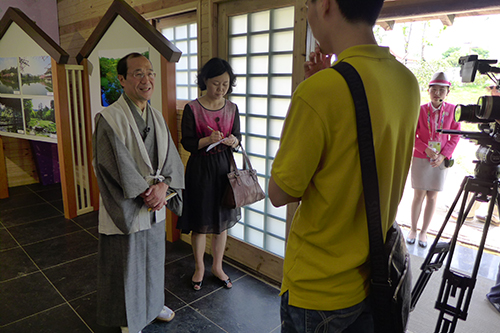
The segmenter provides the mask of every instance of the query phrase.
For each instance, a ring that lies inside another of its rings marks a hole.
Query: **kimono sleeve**
[[[163,167],[161,173],[165,178],[164,183],[170,186],[167,191],[167,195],[176,192],[176,196],[170,199],[167,203],[167,208],[178,216],[182,216],[183,202],[182,191],[184,188],[184,166],[176,148],[173,140],[167,126],[166,125],[168,133],[168,149],[166,162]]]

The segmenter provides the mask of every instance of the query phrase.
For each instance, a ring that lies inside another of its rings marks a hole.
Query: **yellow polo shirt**
[[[282,293],[289,290],[289,305],[316,310],[335,310],[350,307],[365,299],[369,290],[368,234],[363,195],[354,105],[348,86],[342,76],[332,68],[317,73],[300,84],[293,95],[290,109],[286,118],[278,151],[272,167],[272,175],[278,186],[291,196],[301,197],[302,201],[293,219],[286,250]],[[389,53],[389,49],[372,45],[363,45],[350,48],[341,53],[337,59],[351,63],[360,74],[365,86],[371,116],[379,181],[382,219],[384,233],[394,221],[404,187],[410,164],[419,109],[420,97],[418,84],[413,74]]]

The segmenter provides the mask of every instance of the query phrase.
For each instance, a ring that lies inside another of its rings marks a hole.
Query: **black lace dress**
[[[240,208],[232,209],[220,205],[226,188],[229,184],[226,174],[230,172],[230,160],[232,156],[232,148],[222,143],[207,151],[208,146],[198,150],[198,143],[201,138],[210,136],[212,129],[221,131],[225,137],[233,134],[240,142],[241,138],[239,113],[236,104],[226,100],[224,107],[218,110],[210,110],[203,107],[198,100],[194,100],[185,106],[182,121],[182,137],[181,142],[184,148],[191,153],[187,164],[185,176],[184,205],[182,216],[178,220],[177,228],[184,233],[194,232],[205,234],[219,234],[235,225],[241,217]]]

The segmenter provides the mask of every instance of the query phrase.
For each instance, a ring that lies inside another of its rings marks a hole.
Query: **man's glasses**
[[[138,80],[142,80],[145,76],[146,77],[150,80],[154,80],[156,76],[156,73],[152,71],[145,73],[141,71],[135,71],[137,72],[130,73],[134,78]]]

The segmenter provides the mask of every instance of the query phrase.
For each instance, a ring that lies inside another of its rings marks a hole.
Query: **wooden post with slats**
[[[95,212],[99,209],[99,190],[96,177],[93,169],[92,160],[93,152],[92,143],[93,123],[92,114],[90,108],[91,103],[90,100],[90,89],[88,63],[88,59],[83,59],[82,62],[83,68],[84,66],[83,73],[82,84],[85,114],[86,127],[87,151],[87,155],[89,156],[88,171],[89,180],[90,188],[90,196],[91,204]]]
[[[69,102],[67,90],[67,83],[66,70],[64,65],[58,64],[52,58],[54,96],[59,98],[54,98],[58,148],[61,184],[64,207],[64,216],[69,219],[77,216],[77,208],[75,182],[73,169],[74,167],[72,158],[73,154],[72,149],[72,144],[73,140],[72,136],[69,106]]]

